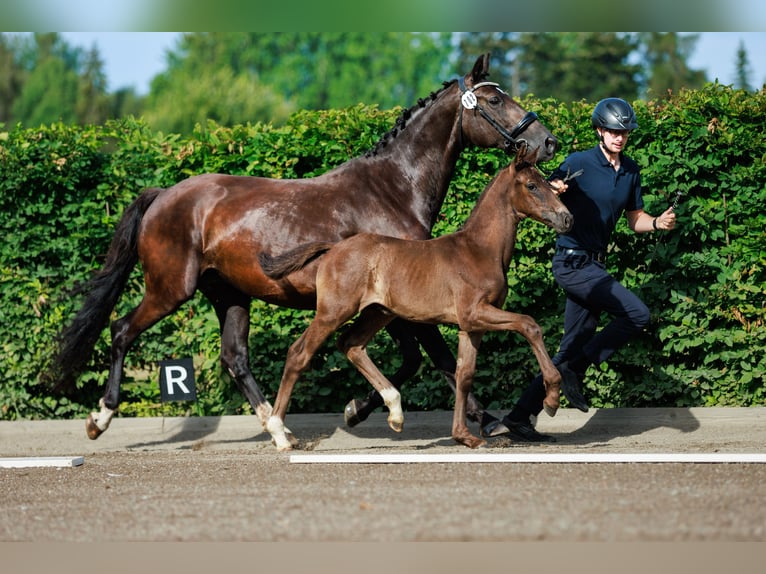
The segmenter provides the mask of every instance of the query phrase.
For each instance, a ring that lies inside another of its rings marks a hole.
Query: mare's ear
[[[486,79],[489,74],[490,53],[485,53],[477,59],[472,70],[471,74],[472,86]]]

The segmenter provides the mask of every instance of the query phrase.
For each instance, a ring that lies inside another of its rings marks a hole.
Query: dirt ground
[[[295,464],[287,453],[277,453],[253,417],[239,417],[172,419],[117,419],[97,442],[86,439],[83,421],[34,421],[0,422],[0,457],[84,456],[83,465],[63,468],[0,468],[0,542],[132,542],[136,541],[281,542],[628,542],[766,542],[766,463],[503,463]],[[633,409],[593,410],[587,414],[567,409],[538,423],[538,429],[556,436],[556,443],[532,445],[495,438],[481,453],[766,453],[766,409]],[[340,415],[288,415],[287,424],[303,442],[298,454],[379,453],[471,453],[448,437],[452,413],[406,413],[405,431],[398,436],[387,428],[383,413],[354,429],[345,428]]]

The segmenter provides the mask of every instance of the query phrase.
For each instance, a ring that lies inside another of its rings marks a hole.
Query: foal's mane
[[[436,92],[431,92],[427,98],[419,98],[416,104],[407,109],[402,112],[391,129],[381,137],[372,149],[367,151],[364,156],[369,158],[376,155],[406,127],[408,121],[412,116],[413,112],[420,108],[424,108],[431,102],[435,101],[441,93],[458,81],[456,80],[444,81],[441,89]]]
[[[489,194],[491,188],[495,185],[496,181],[512,168],[515,166],[515,174],[517,174],[521,171],[528,168],[536,168],[535,164],[524,159],[521,160],[517,159],[500,170],[494,175],[490,182],[482,191],[479,197],[476,201],[473,209],[459,229],[463,229],[466,224],[473,218],[474,214],[477,210],[476,208],[482,203]]]

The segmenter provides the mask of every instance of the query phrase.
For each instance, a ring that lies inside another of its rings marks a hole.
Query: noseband
[[[475,109],[505,140],[505,145],[506,149],[518,149],[519,145],[523,140],[519,140],[519,135],[532,123],[538,119],[537,113],[531,112],[527,112],[510,133],[490,115],[479,103],[474,93],[475,90],[484,86],[493,86],[499,88],[499,84],[492,82],[481,82],[477,84],[470,89],[467,88],[463,77],[460,77],[458,81],[460,90],[462,91],[460,114],[460,133],[462,141],[462,116],[464,108],[470,110]]]

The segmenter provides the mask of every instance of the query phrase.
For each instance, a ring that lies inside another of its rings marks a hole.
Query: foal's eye
[[[536,184],[532,182],[528,182],[526,185],[527,189],[531,192],[534,192],[537,188]]]

